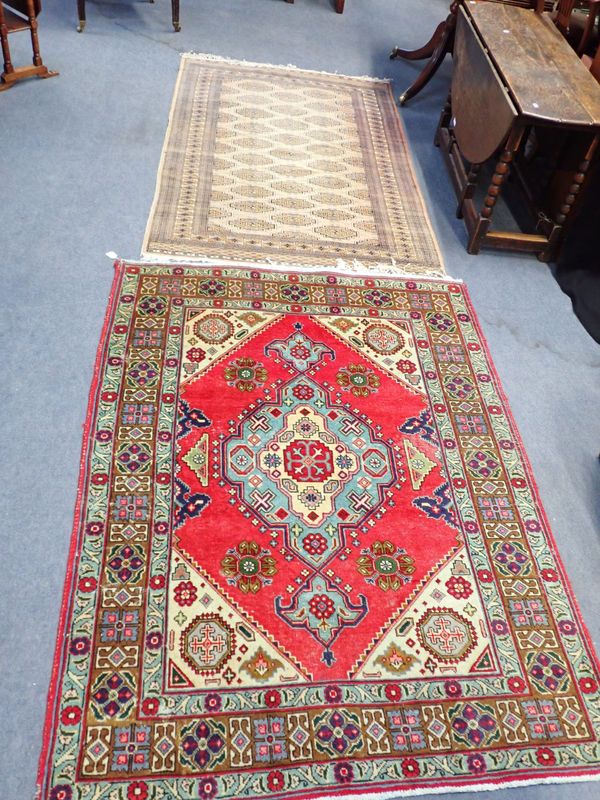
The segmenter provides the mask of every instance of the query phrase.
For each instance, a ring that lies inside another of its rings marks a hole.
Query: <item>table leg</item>
[[[79,23],[77,29],[77,31],[81,33],[85,29],[86,23],[85,0],[77,0],[78,16]]]
[[[336,0],[335,9],[337,13],[341,14],[344,10],[345,0]]]
[[[181,28],[179,17],[180,8],[180,4],[179,0],[172,0],[172,24],[175,32],[180,32]]]
[[[2,5],[0,1],[0,38],[2,46],[4,69],[3,75],[14,72],[14,68],[12,63],[8,39],[8,27],[5,21]],[[3,82],[2,87],[4,89],[8,87]]]
[[[445,58],[446,54],[451,53],[453,49],[458,9],[458,2],[452,2],[450,9],[450,13],[444,23],[437,38],[437,43],[431,55],[430,59],[416,79],[399,97],[400,104],[403,105],[422,90],[436,73]],[[392,51],[392,58],[394,55],[396,51]],[[427,49],[430,43],[424,47]]]
[[[562,242],[565,225],[572,213],[573,207],[584,185],[589,167],[593,160],[596,151],[600,143],[600,134],[596,133],[590,140],[588,145],[580,152],[579,161],[567,187],[561,203],[557,211],[553,215],[553,219],[550,223],[551,229],[548,238],[548,246],[538,255],[538,259],[543,262],[555,260]]]
[[[409,60],[421,60],[431,57],[442,40],[447,22],[444,19],[437,27],[429,41],[421,47],[414,50],[405,50],[398,47],[395,47],[390,54],[390,59],[394,60],[398,58]]]
[[[479,218],[471,234],[466,250],[470,254],[478,254],[481,244],[490,226],[492,214],[503,185],[509,174],[511,165],[522,138],[525,129],[517,124],[509,135],[501,155],[497,163],[480,212]]]

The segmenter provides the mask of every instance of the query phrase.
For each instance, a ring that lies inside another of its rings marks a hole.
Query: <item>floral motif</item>
[[[127,582],[135,583],[139,581],[141,576],[141,572],[144,566],[144,552],[142,548],[136,545],[129,545],[117,546],[111,549],[107,565],[111,578],[115,581],[126,583]]]
[[[322,555],[328,550],[328,542],[320,533],[309,533],[302,541],[302,546],[305,551],[311,555]]]
[[[111,674],[103,673],[99,676],[94,685],[91,696],[92,702],[91,706],[95,716],[99,720],[126,718],[133,706],[135,698],[134,690],[135,680],[132,674],[128,672],[116,672]]]
[[[213,279],[209,279],[200,283],[199,288],[200,292],[204,295],[213,297],[225,295],[226,287],[225,282]]]
[[[350,783],[354,780],[354,771],[352,765],[347,762],[340,762],[335,764],[333,769],[335,780],[339,783],[345,784]]]
[[[388,307],[392,302],[390,294],[379,289],[371,289],[363,294],[365,302],[374,307]]]
[[[388,540],[377,540],[367,549],[363,549],[360,556],[357,560],[357,568],[360,574],[366,577],[367,582],[377,586],[384,591],[396,591],[410,581],[410,577],[415,571],[415,566],[413,558],[409,556],[403,548],[397,548]]]
[[[286,300],[293,303],[297,303],[306,302],[309,297],[308,290],[304,287],[298,284],[292,284],[282,288],[281,292],[281,296]]]
[[[325,594],[318,594],[312,596],[309,601],[310,612],[319,620],[323,620],[327,619],[333,615],[335,611],[335,606],[333,600]]]
[[[333,756],[348,755],[355,751],[362,745],[362,741],[359,718],[354,714],[348,711],[336,710],[315,716],[314,727],[316,739],[316,745],[318,749]]]
[[[473,590],[471,583],[462,576],[452,576],[445,584],[448,591],[451,595],[457,599],[466,599],[472,594]]]
[[[140,298],[139,305],[140,313],[147,316],[160,316],[164,315],[168,302],[168,298],[157,295],[149,295]]]
[[[271,584],[271,579],[277,572],[276,562],[269,552],[253,541],[241,541],[238,546],[227,551],[227,555],[222,559],[221,566],[223,574],[227,577],[230,584],[235,586],[245,594],[255,594],[264,586]]]
[[[141,387],[149,388],[157,385],[159,378],[159,367],[156,361],[135,361],[129,368],[127,372],[128,378],[130,382]]]
[[[226,756],[226,730],[224,725],[218,721],[206,719],[200,721],[182,729],[181,753],[182,762],[190,764],[192,767],[202,769],[213,768],[224,760]]]
[[[231,362],[225,369],[224,374],[225,379],[228,385],[234,387],[243,392],[250,392],[264,385],[267,378],[267,371],[261,363],[247,357],[241,357]]]
[[[345,368],[339,370],[336,376],[336,381],[341,388],[348,391],[356,397],[367,397],[378,389],[381,382],[379,376],[374,373],[371,369],[361,364],[350,364]]]
[[[539,690],[545,693],[555,693],[559,691],[563,691],[567,686],[569,682],[568,673],[562,661],[556,653],[550,652],[542,652],[538,653],[528,654],[529,672]]]
[[[314,395],[314,389],[306,383],[298,383],[293,389],[293,394],[297,399],[302,400],[310,400]]]
[[[449,713],[452,721],[451,726],[458,741],[476,747],[480,747],[498,739],[499,735],[499,726],[493,715],[493,709],[489,706],[481,704],[469,703],[450,709]]]
[[[147,800],[148,796],[148,787],[146,781],[135,781],[130,783],[127,789],[127,800]]]
[[[174,590],[174,600],[181,606],[192,606],[197,597],[197,590],[191,581],[181,581],[176,584]]]

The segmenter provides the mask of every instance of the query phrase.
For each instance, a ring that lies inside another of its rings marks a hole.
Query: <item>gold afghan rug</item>
[[[408,274],[444,274],[441,258],[413,170],[406,140],[389,82],[370,78],[352,78],[288,68],[246,64],[190,55],[183,57],[173,101],[154,199],[143,247],[144,255],[179,255],[187,257],[241,261],[268,260],[307,265],[334,265],[339,261],[384,267]]]
[[[39,773],[39,800],[256,800],[399,794],[600,777],[598,663],[572,596],[520,440],[463,285],[447,282],[118,262],[89,401],[76,514]]]

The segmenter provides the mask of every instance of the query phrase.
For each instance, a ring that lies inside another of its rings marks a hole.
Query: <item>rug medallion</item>
[[[144,253],[242,261],[269,260],[310,265],[334,265],[340,259],[372,266],[395,266],[404,273],[444,273],[439,252],[413,171],[409,151],[389,82],[370,78],[353,78],[280,67],[247,64],[196,56],[183,56],[143,249]]]
[[[41,800],[114,800],[293,797],[416,791],[496,783],[598,776],[598,665],[570,594],[520,443],[463,286],[448,282],[119,263],[91,395],[73,542],[39,778]]]

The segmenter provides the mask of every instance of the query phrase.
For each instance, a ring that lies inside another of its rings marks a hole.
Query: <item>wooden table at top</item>
[[[465,0],[458,5],[455,29],[454,64],[451,93],[442,113],[436,136],[450,172],[458,200],[457,214],[464,218],[469,233],[468,252],[475,254],[483,246],[537,253],[539,260],[551,260],[557,252],[564,229],[600,143],[600,87],[547,15],[541,15],[529,9],[474,0]],[[530,214],[533,230],[498,230],[491,227],[494,209],[508,175],[513,168]],[[521,158],[533,125],[537,132],[533,141],[551,141],[554,136],[562,141],[546,175],[535,169],[534,159]],[[477,179],[485,177],[480,165],[496,155],[496,165],[483,201],[476,201]]]
[[[600,87],[588,70],[576,56],[547,14],[537,14],[531,10],[514,6],[470,0],[463,6],[486,48],[515,105],[523,117],[541,122],[562,123],[577,127],[600,126]]]

